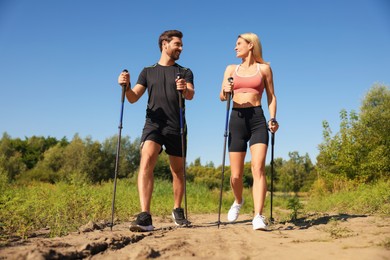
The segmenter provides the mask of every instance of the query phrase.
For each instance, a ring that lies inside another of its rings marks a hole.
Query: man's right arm
[[[137,84],[134,86],[135,87],[131,89],[130,85],[126,88],[126,92],[125,92],[127,100],[131,103],[135,103],[144,93],[146,89],[143,85],[139,84]]]
[[[137,83],[133,89],[131,89],[130,79],[130,75],[127,70],[123,70],[125,71],[122,71],[118,78],[118,84],[122,86],[125,86],[126,88],[125,94],[127,99],[130,103],[135,103],[144,93],[146,89],[142,84]],[[140,76],[142,80],[142,77],[145,77],[145,70],[143,70]]]

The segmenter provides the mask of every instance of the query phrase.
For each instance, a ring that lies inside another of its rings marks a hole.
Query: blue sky
[[[196,92],[194,100],[187,102],[186,116],[189,129],[188,144],[188,163],[200,157],[203,164],[212,161],[217,166],[222,163],[226,102],[219,102],[219,92],[224,71],[227,65],[241,63],[235,56],[234,48],[236,39],[240,33],[253,32],[259,35],[263,46],[263,58],[271,63],[278,102],[277,118],[280,123],[280,129],[276,135],[275,156],[288,159],[288,152],[298,151],[301,156],[308,152],[313,162],[318,154],[318,146],[322,141],[322,121],[327,119],[334,133],[338,131],[340,109],[359,111],[360,103],[371,86],[376,83],[390,85],[390,2],[385,0],[271,1],[250,0],[246,1],[213,0],[205,1],[149,1],[35,0],[0,0],[0,133],[7,132],[11,137],[50,136],[58,138],[67,137],[70,141],[77,132],[83,138],[89,136],[94,140],[102,141],[118,133],[121,88],[117,85],[117,76],[125,67],[131,72],[131,81],[134,85],[142,68],[157,62],[160,56],[157,40],[161,32],[170,29],[180,29],[184,34],[184,49],[178,63],[194,71]],[[147,98],[146,94],[135,104],[125,103],[122,135],[129,135],[132,141],[141,134],[144,121]],[[262,100],[267,119],[269,117],[265,94]],[[248,153],[246,160],[251,160]]]

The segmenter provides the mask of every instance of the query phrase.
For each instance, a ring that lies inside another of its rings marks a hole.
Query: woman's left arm
[[[272,132],[276,132],[279,126],[276,120],[277,105],[277,101],[274,89],[273,76],[272,70],[269,64],[263,64],[263,67],[262,72],[263,72],[265,88],[267,96],[268,106],[269,111],[270,115],[270,119],[268,123],[268,126],[271,131]]]

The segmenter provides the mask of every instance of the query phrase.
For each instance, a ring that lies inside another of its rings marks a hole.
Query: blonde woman
[[[252,191],[254,207],[254,217],[252,223],[254,230],[267,230],[265,218],[262,214],[267,190],[265,167],[266,154],[269,140],[268,129],[273,133],[277,131],[279,127],[276,117],[277,100],[274,91],[272,71],[270,65],[263,60],[261,43],[257,35],[253,33],[245,33],[238,36],[235,47],[236,57],[242,60],[240,64],[227,66],[225,71],[220,94],[221,101],[227,101],[227,93],[231,93],[233,106],[230,117],[228,146],[231,170],[231,177],[230,182],[234,195],[235,199],[228,213],[228,221],[233,222],[237,220],[240,209],[244,203],[244,199],[242,195],[243,189],[243,178],[244,162],[247,150],[248,141],[249,143],[251,158],[251,169],[253,177],[253,184]],[[270,120],[267,122],[264,115],[261,102],[264,90],[266,91]],[[233,83],[228,82],[229,77],[233,77]]]

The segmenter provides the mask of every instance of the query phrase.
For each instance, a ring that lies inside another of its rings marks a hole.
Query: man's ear
[[[167,49],[168,42],[165,40],[162,42],[163,48],[163,49]]]

